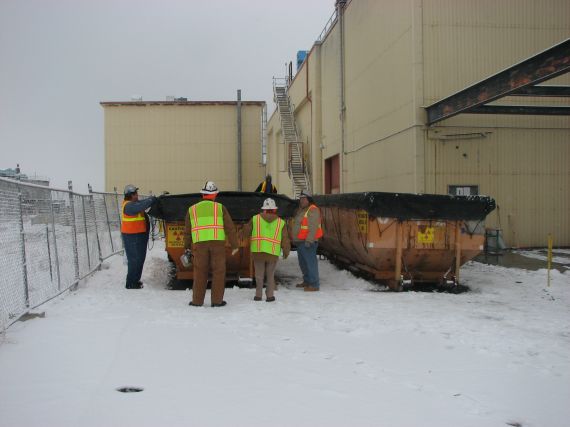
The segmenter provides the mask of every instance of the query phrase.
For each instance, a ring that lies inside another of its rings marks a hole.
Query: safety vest
[[[320,239],[323,235],[321,224],[320,211],[316,205],[312,204],[308,208],[305,213],[301,222],[300,229],[297,238],[300,240],[304,240],[308,237],[309,231],[308,218],[308,214],[311,209],[317,209],[319,216],[318,227],[315,235],[315,239]]]
[[[191,224],[192,239],[194,243],[209,241],[224,241],[225,237],[223,215],[223,206],[219,203],[208,200],[202,200],[189,208],[189,212]]]
[[[281,251],[281,238],[283,229],[285,224],[283,220],[278,217],[276,221],[269,222],[262,218],[260,214],[253,216],[252,222],[253,223],[250,248],[251,252],[262,252],[274,255],[279,256]]]
[[[129,234],[146,233],[147,229],[144,213],[140,212],[133,216],[125,214],[125,205],[130,202],[126,200],[122,202],[121,217],[121,233]]]

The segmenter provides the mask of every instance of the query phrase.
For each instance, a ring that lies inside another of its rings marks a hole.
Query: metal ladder
[[[280,118],[283,138],[287,148],[288,154],[288,168],[289,176],[292,180],[293,192],[293,197],[298,198],[302,190],[306,190],[310,191],[310,184],[309,175],[305,163],[303,149],[303,143],[299,138],[295,123],[293,112],[287,90],[288,86],[288,79],[273,78],[274,99],[277,105]]]

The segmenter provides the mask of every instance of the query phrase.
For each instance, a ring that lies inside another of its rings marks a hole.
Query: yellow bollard
[[[547,265],[548,272],[547,281],[547,286],[550,287],[550,274],[552,259],[552,255],[553,239],[551,234],[548,234],[548,244]]]

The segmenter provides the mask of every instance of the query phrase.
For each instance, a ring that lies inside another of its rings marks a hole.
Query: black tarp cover
[[[377,217],[395,218],[405,220],[435,219],[450,220],[483,220],[489,213],[495,209],[495,200],[486,196],[460,196],[425,194],[394,193],[376,192],[364,192],[362,193],[349,193],[333,195],[314,196],[316,205],[323,207],[331,206],[352,209],[361,209],[367,211],[369,215]]]
[[[239,222],[249,221],[252,216],[259,213],[264,200],[269,197],[276,201],[278,208],[278,215],[283,218],[287,218],[293,216],[294,212],[298,205],[297,201],[283,195],[249,192],[220,192],[216,200],[224,205],[228,210],[233,220]],[[188,208],[203,199],[201,193],[189,193],[191,194],[171,195],[161,196],[149,212],[151,216],[171,222],[174,221],[184,221]]]

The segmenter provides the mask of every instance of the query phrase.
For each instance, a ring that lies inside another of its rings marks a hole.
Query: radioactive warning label
[[[166,228],[167,228],[166,240],[166,246],[172,248],[184,248],[184,224],[168,224]]]
[[[435,228],[433,227],[425,227],[422,233],[421,227],[419,230],[418,228],[417,238],[418,242],[424,244],[434,243],[435,233]]]
[[[357,213],[357,218],[359,230],[359,232],[363,234],[367,234],[368,230],[368,213],[364,210],[358,210]]]

